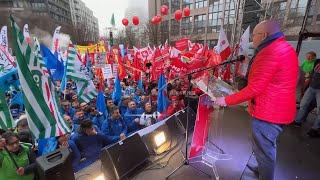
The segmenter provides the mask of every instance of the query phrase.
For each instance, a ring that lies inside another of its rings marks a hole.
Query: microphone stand
[[[181,76],[174,79],[174,80],[179,79],[183,77],[188,77],[188,86],[189,84],[188,90],[186,93],[186,97],[188,97],[187,104],[187,121],[185,131],[185,143],[186,141],[185,149],[185,153],[184,155],[181,150],[181,154],[182,154],[184,160],[183,160],[182,164],[172,171],[166,178],[167,179],[168,179],[182,167],[185,165],[188,165],[211,178],[211,175],[203,171],[197,167],[196,167],[191,164],[190,163],[188,156],[188,140],[189,120],[190,102],[189,92],[191,91],[191,81],[192,75],[197,73],[200,72],[211,69],[215,69],[215,68],[226,64],[233,63],[238,61],[242,61],[237,59],[238,60],[235,60],[225,61],[216,65],[198,70]]]

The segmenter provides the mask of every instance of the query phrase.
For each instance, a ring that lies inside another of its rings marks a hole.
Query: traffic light
[[[109,34],[110,40],[110,45],[112,48],[113,44],[113,32],[111,30]]]

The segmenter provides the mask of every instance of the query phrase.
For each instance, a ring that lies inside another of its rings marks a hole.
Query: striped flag
[[[7,131],[8,129],[13,127],[14,125],[13,119],[11,115],[10,111],[6,102],[5,97],[1,89],[0,91],[0,128],[5,130]]]
[[[15,67],[14,65],[14,61],[11,56],[10,53],[5,50],[5,48],[0,45],[0,74],[3,74],[9,71]]]
[[[69,47],[68,51],[67,68],[66,77],[75,80],[75,82],[77,86],[78,93],[78,97],[79,101],[89,103],[92,99],[96,97],[98,93],[92,81],[89,77],[85,72],[86,67],[85,67],[79,59],[76,52],[77,52],[73,44],[70,44]]]
[[[35,43],[36,50],[34,53],[28,44],[22,33],[11,16],[11,21],[13,29],[14,43],[14,48],[17,59],[19,78],[23,92],[23,99],[26,111],[29,128],[36,139],[41,138],[46,138],[60,136],[71,131],[65,120],[62,116],[59,110],[57,96],[53,90],[54,87],[50,81],[48,71],[45,66],[40,54],[39,48],[37,43]]]

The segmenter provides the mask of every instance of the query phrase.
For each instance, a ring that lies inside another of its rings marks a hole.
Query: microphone
[[[230,61],[225,61],[219,64],[219,65],[223,65],[231,63],[235,63],[236,62],[245,60],[245,56],[244,55],[240,55],[235,58],[237,59],[228,60]]]

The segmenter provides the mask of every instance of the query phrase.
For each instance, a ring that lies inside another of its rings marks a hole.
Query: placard
[[[111,64],[106,64],[104,68],[102,68],[102,72],[103,74],[104,80],[109,78],[113,78],[113,72],[111,66]]]
[[[117,77],[118,71],[118,64],[113,64],[113,72],[112,70],[113,74],[113,77]]]
[[[95,67],[98,68],[104,68],[106,64],[106,53],[104,52],[96,52],[95,55]]]

